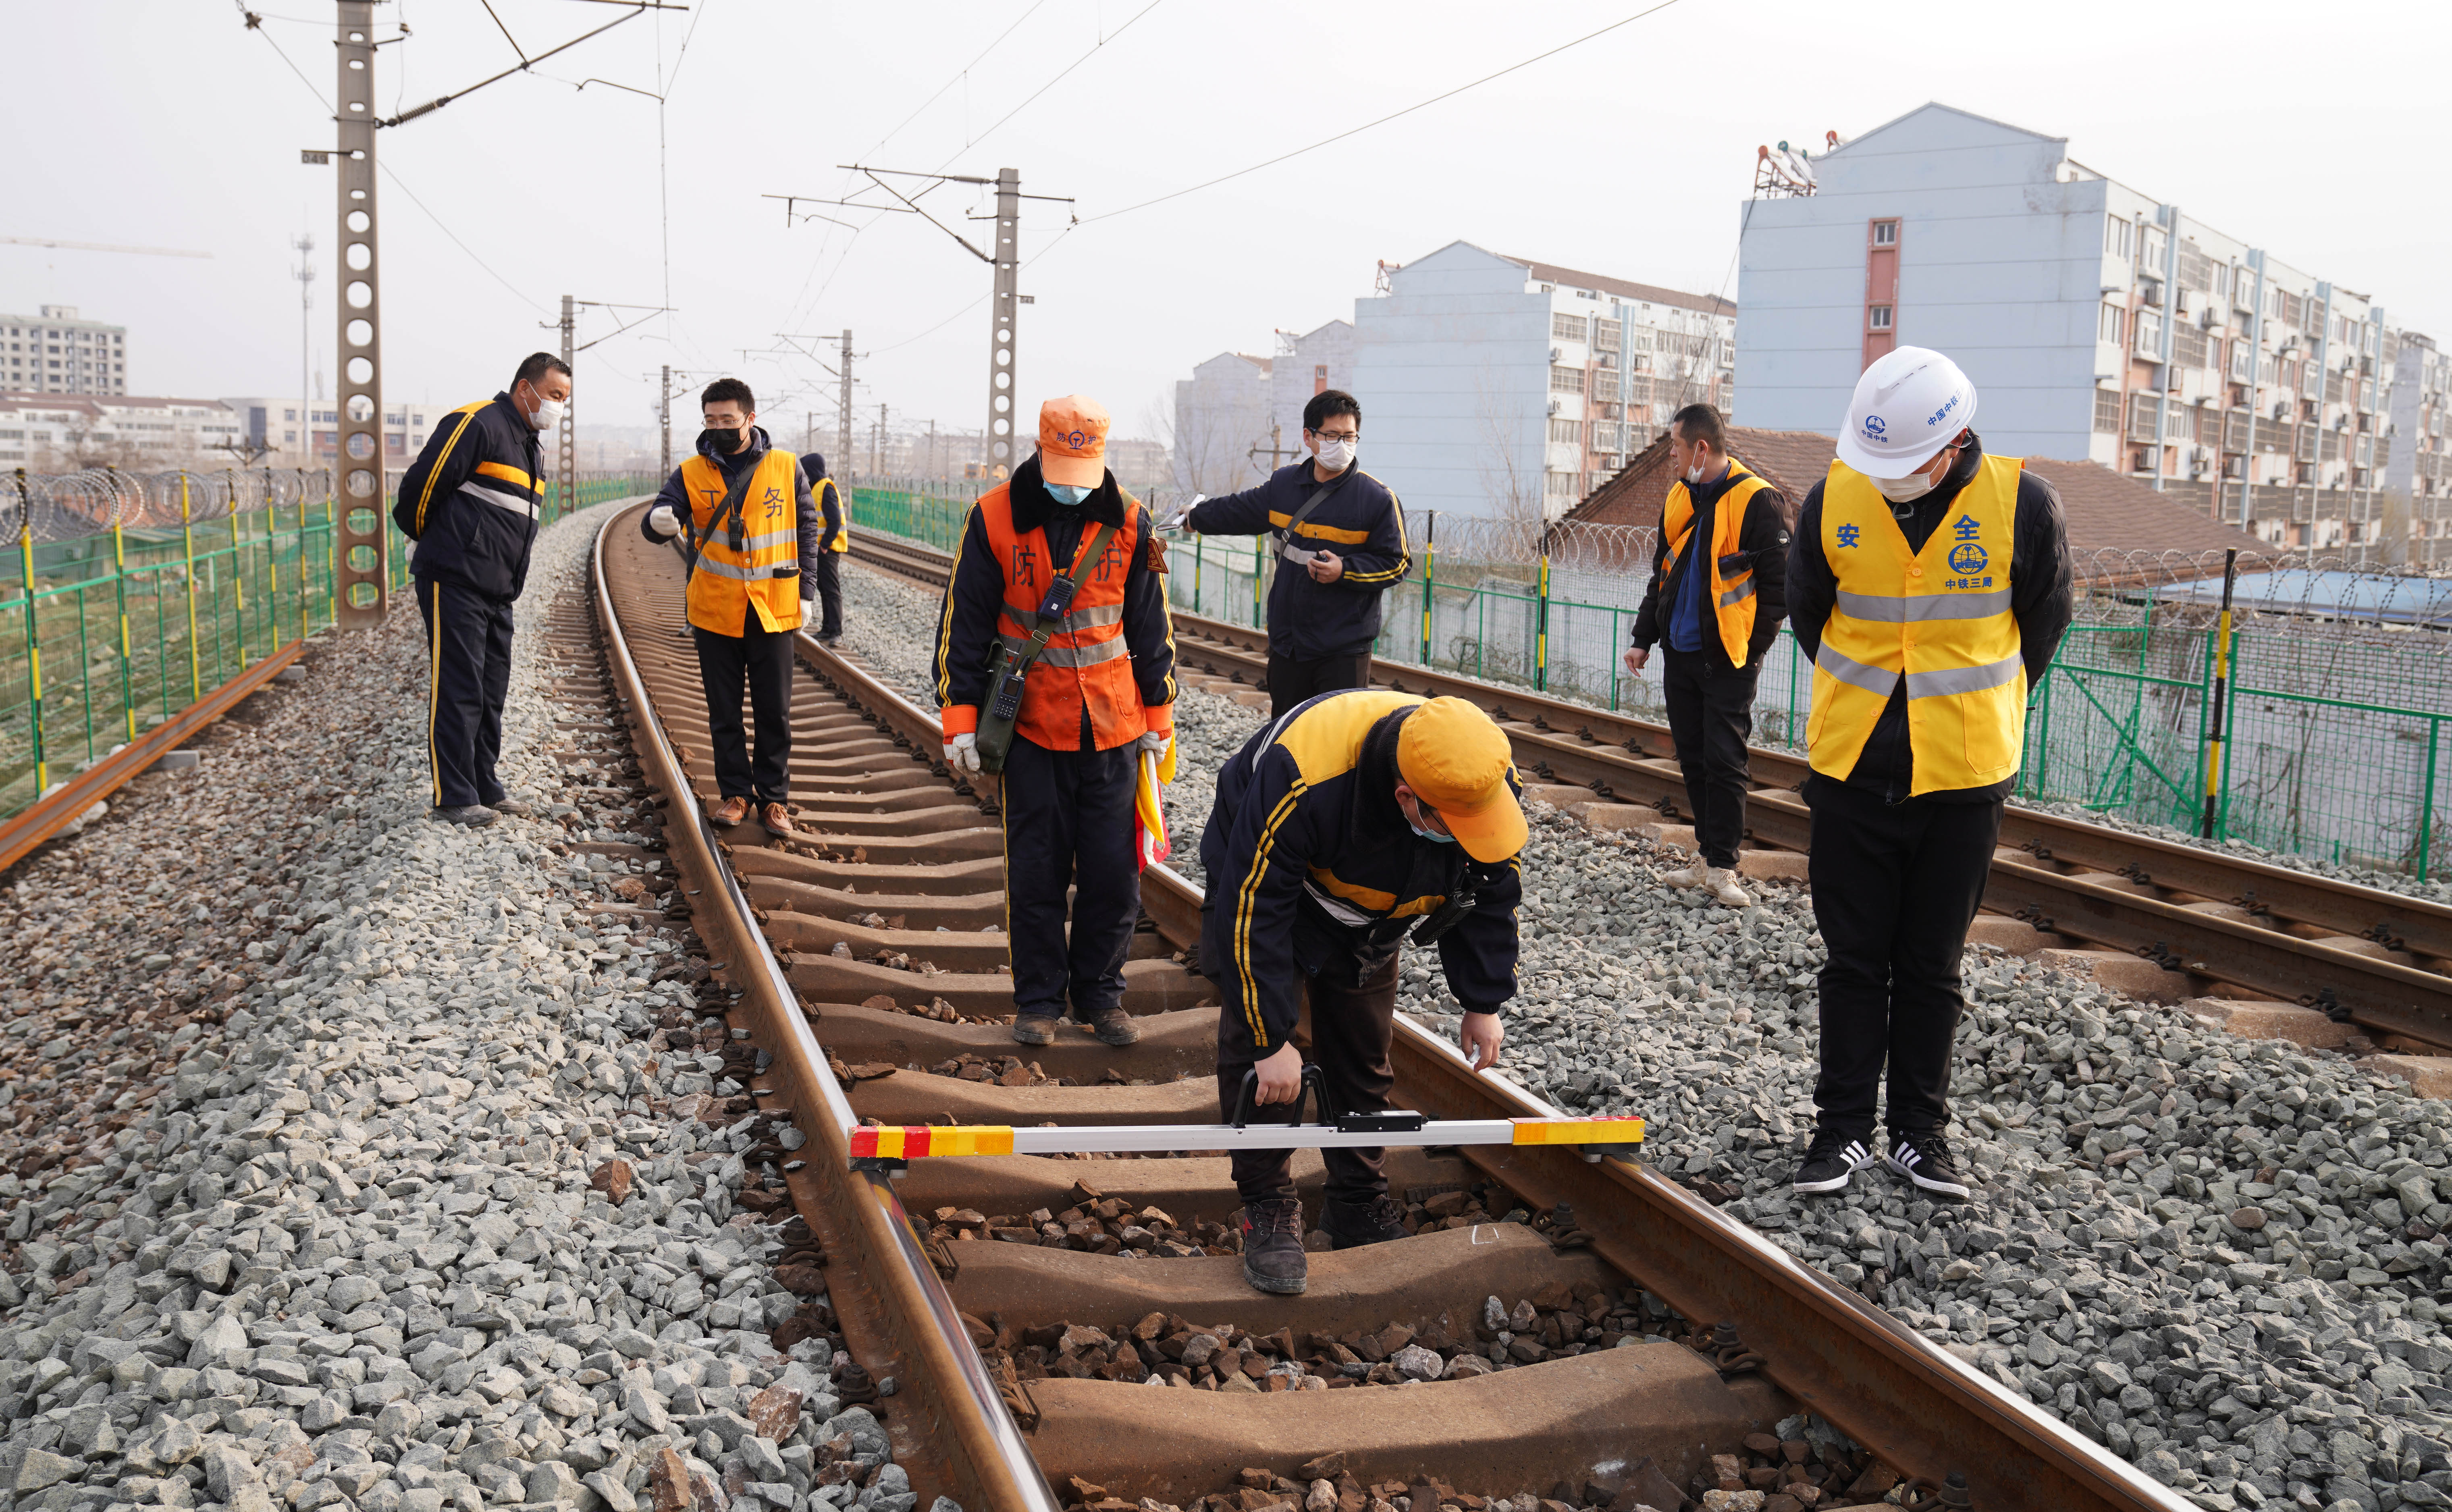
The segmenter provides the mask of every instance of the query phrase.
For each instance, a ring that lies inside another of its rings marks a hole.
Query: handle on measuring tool
[[[1305,1063],[1289,1124],[1298,1125],[1304,1121],[1300,1116],[1307,1097],[1311,1102],[1316,1122],[1325,1125],[1334,1121],[1324,1085],[1324,1073],[1316,1064]],[[1257,1084],[1256,1069],[1247,1069],[1238,1090],[1232,1125],[1236,1130],[1245,1128],[1256,1106],[1255,1100]]]

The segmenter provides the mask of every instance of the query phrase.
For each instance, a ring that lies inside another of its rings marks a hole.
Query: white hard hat
[[[1883,356],[1865,370],[1856,383],[1836,448],[1839,461],[1876,480],[1904,478],[1926,464],[1973,422],[1978,398],[1973,384],[1950,359],[1931,349],[1904,345]]]

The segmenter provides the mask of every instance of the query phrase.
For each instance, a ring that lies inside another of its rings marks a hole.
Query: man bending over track
[[[1335,1113],[1381,1111],[1394,1080],[1388,1056],[1403,941],[1438,945],[1449,986],[1465,1010],[1459,1042],[1476,1071],[1495,1065],[1503,1031],[1495,1011],[1514,994],[1521,850],[1529,835],[1506,736],[1478,709],[1464,699],[1356,689],[1313,697],[1252,737],[1222,770],[1199,854],[1208,878],[1199,961],[1221,991],[1217,1079],[1222,1112],[1234,1119],[1249,1072],[1259,1103],[1295,1114],[1304,1067],[1295,1040],[1298,1007],[1309,1007],[1308,1041]],[[1301,1293],[1308,1283],[1300,1208],[1291,1175],[1291,1150],[1236,1151],[1232,1168],[1241,1199],[1246,1281],[1264,1292]],[[1323,1228],[1340,1249],[1402,1237],[1401,1209],[1388,1196],[1381,1149],[1328,1149]]]

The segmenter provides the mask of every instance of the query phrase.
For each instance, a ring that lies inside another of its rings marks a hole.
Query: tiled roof
[[[2269,544],[2208,518],[2195,508],[2091,461],[2034,458],[2026,464],[2053,484],[2062,499],[2071,550],[2080,555],[2110,552],[2195,556],[2232,548],[2271,553]],[[1792,512],[1815,481],[1826,476],[1836,450],[1830,438],[1818,433],[1730,426],[1727,430],[1730,455],[1781,490]],[[1665,435],[1637,454],[1620,473],[1579,503],[1566,518],[1602,523],[1656,526],[1673,475]]]

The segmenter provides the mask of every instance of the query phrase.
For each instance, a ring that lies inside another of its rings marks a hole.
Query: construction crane
[[[88,250],[138,255],[168,256],[210,259],[214,254],[203,251],[16,237],[0,237],[0,244],[63,249]]]

